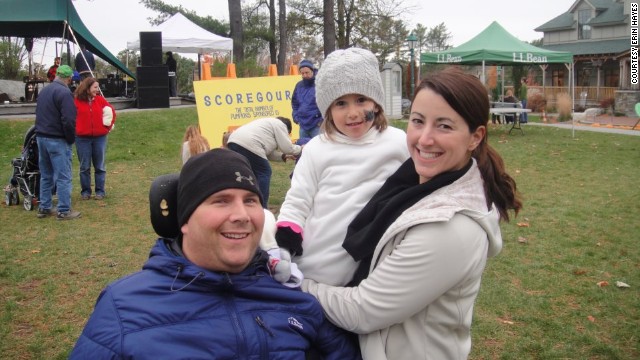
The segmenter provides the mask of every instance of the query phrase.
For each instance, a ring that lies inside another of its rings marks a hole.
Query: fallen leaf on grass
[[[574,275],[583,275],[587,273],[587,271],[583,269],[577,269],[573,271]]]
[[[604,287],[609,285],[608,281],[601,281],[596,284],[600,287]]]
[[[518,222],[517,225],[519,227],[528,227],[530,226],[529,223],[525,222]]]
[[[591,322],[595,322],[596,318],[590,315],[586,318]]]
[[[503,324],[510,325],[514,325],[514,322],[509,320],[498,318],[499,321]]]
[[[630,288],[630,285],[620,281],[616,281],[616,286],[619,288]]]
[[[36,254],[40,253],[40,250],[39,250],[35,249],[37,250],[32,250],[31,252],[32,254]]]
[[[524,237],[519,236],[518,239],[518,243],[525,244],[529,241]]]

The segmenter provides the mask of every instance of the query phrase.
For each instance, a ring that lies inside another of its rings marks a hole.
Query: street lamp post
[[[406,40],[410,51],[410,64],[411,70],[410,68],[411,80],[411,99],[413,99],[415,90],[414,66],[414,51],[418,41],[417,37],[415,36],[413,32],[412,31]]]

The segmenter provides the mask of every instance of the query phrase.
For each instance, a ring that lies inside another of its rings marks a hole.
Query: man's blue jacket
[[[38,137],[55,138],[62,138],[72,145],[75,141],[76,119],[77,111],[71,91],[67,85],[61,80],[57,78],[52,82],[43,88],[37,99],[36,109],[35,130]]]
[[[311,295],[284,286],[272,279],[268,272],[266,252],[259,250],[251,264],[240,274],[217,273],[198,267],[173,251],[168,240],[159,238],[142,270],[109,284],[99,296],[95,309],[70,355],[70,359],[290,359],[304,359],[306,351],[312,347],[321,353],[325,359],[361,359],[356,342],[326,320],[319,304]]]

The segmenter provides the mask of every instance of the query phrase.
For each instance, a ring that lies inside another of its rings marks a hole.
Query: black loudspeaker
[[[140,32],[140,44],[141,66],[149,66],[162,65],[162,41],[161,32]]]
[[[165,65],[161,65],[157,66],[143,66],[137,67],[137,87],[156,87],[161,86],[168,87],[168,67]]]
[[[137,67],[137,83],[136,87],[137,91],[138,108],[169,108],[170,106],[168,79],[168,68],[164,65],[158,66],[145,66]]]
[[[137,88],[137,101],[139,109],[156,108],[170,108],[169,93],[168,86],[163,88],[147,88],[141,87]]]

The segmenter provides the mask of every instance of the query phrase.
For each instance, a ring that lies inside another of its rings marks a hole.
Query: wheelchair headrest
[[[150,215],[151,223],[155,232],[161,237],[168,238],[177,238],[180,234],[180,228],[178,224],[177,209],[177,193],[178,189],[179,173],[175,173],[158,176],[151,185],[149,193]]]

